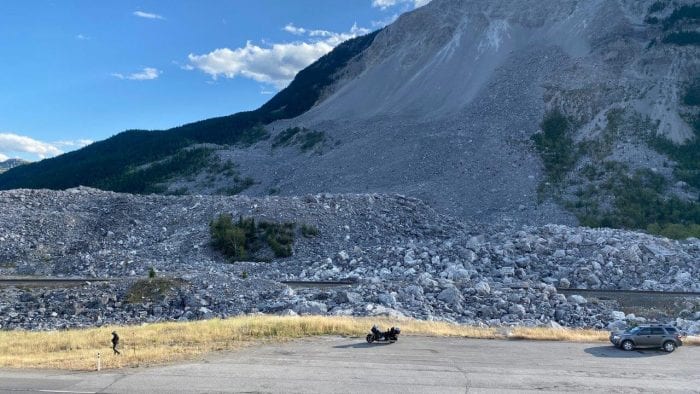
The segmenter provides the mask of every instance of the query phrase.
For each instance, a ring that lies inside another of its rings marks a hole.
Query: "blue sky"
[[[56,155],[105,138],[127,129],[163,129],[194,121],[256,108],[287,84],[294,74],[344,40],[376,29],[392,21],[401,13],[422,5],[429,0],[328,0],[128,1],[38,1],[9,0],[0,2],[0,51],[4,60],[0,63],[0,161],[12,156],[35,160]]]

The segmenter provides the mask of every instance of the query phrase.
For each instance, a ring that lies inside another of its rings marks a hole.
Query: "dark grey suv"
[[[673,352],[677,347],[682,346],[681,334],[675,327],[659,325],[645,325],[632,328],[622,333],[617,333],[611,332],[610,336],[610,340],[615,346],[625,350],[630,351],[636,348],[661,348],[668,352]]]

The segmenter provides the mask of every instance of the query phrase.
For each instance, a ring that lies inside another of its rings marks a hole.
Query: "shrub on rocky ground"
[[[619,166],[607,173],[592,174],[592,180],[598,182],[596,186],[581,189],[576,201],[567,203],[567,207],[575,213],[583,225],[591,227],[640,228],[652,233],[676,239],[700,236],[700,205],[692,201],[683,201],[676,197],[664,198],[664,191],[667,187],[665,177],[648,170],[638,170],[630,175],[626,166]],[[609,193],[613,202],[603,209],[602,196]]]
[[[314,148],[325,140],[325,133],[323,132],[311,131],[306,133],[302,136],[301,141],[300,149],[304,152],[306,152]]]
[[[576,215],[582,225],[593,227],[607,227],[643,230],[655,234],[677,239],[700,237],[700,204],[692,199],[672,193],[672,182],[659,173],[646,169],[634,169],[624,163],[610,160],[614,143],[625,130],[624,113],[619,110],[611,110],[606,114],[607,124],[596,139],[575,144],[572,135],[572,122],[556,109],[545,115],[541,125],[542,132],[532,137],[548,175],[548,187],[541,186],[540,190],[553,196]],[[666,138],[653,133],[645,137],[649,147],[673,160],[673,173],[676,178],[695,188],[700,186],[700,116],[688,113],[685,117],[694,128],[696,136],[683,144],[677,144]],[[683,99],[685,104],[692,107],[697,101],[699,82],[695,81],[687,86]],[[582,157],[588,157],[593,162],[576,171],[574,165]]]
[[[677,32],[671,33],[664,37],[663,42],[668,43],[684,46],[687,45],[692,45],[696,46],[700,45],[700,33],[693,31],[681,31]]]
[[[222,214],[215,220],[210,223],[210,232],[212,237],[213,245],[233,261],[237,261],[246,259],[248,255],[246,248],[246,233],[244,229],[233,223],[231,215]]]
[[[700,19],[700,5],[684,5],[673,10],[673,11],[664,21],[663,26],[664,30],[669,30],[675,27],[680,23],[686,21],[696,21]]]
[[[688,106],[700,106],[700,78],[696,78],[686,89],[683,98],[683,103]]]
[[[161,300],[181,286],[184,282],[180,279],[164,278],[156,278],[155,276],[151,276],[149,271],[149,278],[136,281],[128,290],[125,297],[127,302],[132,304],[148,302],[157,302]]]
[[[650,5],[648,9],[648,13],[653,13],[661,11],[668,5],[666,2],[662,1],[657,1]]]
[[[259,230],[263,230],[264,237],[268,245],[273,251],[276,257],[288,257],[292,255],[292,247],[294,240],[294,233],[295,223],[284,223],[280,224],[271,222],[259,222],[257,232],[259,235]]]
[[[315,148],[326,140],[325,132],[321,131],[314,131],[306,128],[294,127],[285,129],[276,136],[274,138],[271,145],[273,149],[285,146],[299,145],[299,149],[303,152],[306,152]]]
[[[541,124],[542,133],[536,134],[532,137],[536,148],[541,157],[548,175],[554,181],[558,181],[562,179],[576,161],[576,155],[574,149],[575,145],[570,135],[570,125],[568,119],[558,110],[554,110],[546,114]]]
[[[257,125],[243,131],[240,136],[238,143],[238,145],[246,147],[254,144],[260,141],[268,139],[270,136],[269,132],[261,125]]]
[[[238,221],[234,222],[231,215],[223,214],[210,223],[210,231],[214,246],[233,261],[242,261],[246,260],[263,261],[267,260],[267,248],[272,251],[275,257],[288,257],[292,255],[292,247],[294,240],[295,223],[277,223],[265,221],[256,222],[254,218],[246,218],[240,217]]]
[[[303,236],[308,238],[318,236],[319,232],[318,228],[312,225],[305,224],[301,224],[301,231]]]
[[[253,178],[249,177],[242,178],[236,175],[233,180],[233,186],[229,187],[221,188],[217,190],[217,194],[230,195],[230,196],[239,194],[255,184],[255,180]]]
[[[288,128],[279,133],[277,136],[275,136],[272,142],[272,148],[276,148],[282,146],[288,146],[294,136],[306,129],[304,129],[297,127]]]

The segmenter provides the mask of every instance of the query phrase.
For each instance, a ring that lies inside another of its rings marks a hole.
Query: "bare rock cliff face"
[[[571,120],[576,143],[596,142],[606,146],[593,160],[588,153],[581,157],[568,180],[577,185],[576,173],[586,164],[613,160],[639,167],[656,167],[664,159],[647,147],[641,133],[662,135],[677,143],[693,138],[691,126],[682,118],[681,89],[698,71],[700,63],[696,47],[664,44],[661,26],[645,22],[652,1],[610,0],[576,1],[437,0],[403,16],[379,33],[371,45],[337,76],[337,82],[310,111],[297,118],[270,125],[273,136],[287,128],[298,126],[324,132],[327,146],[313,154],[300,154],[298,149],[273,149],[265,142],[248,151],[233,151],[223,155],[241,164],[242,172],[260,182],[245,193],[262,195],[273,189],[286,196],[309,192],[396,192],[418,197],[444,211],[461,217],[488,221],[513,220],[524,223],[576,223],[576,219],[554,202],[538,195],[538,188],[547,182],[541,159],[531,141],[547,111],[559,110]],[[624,119],[613,137],[604,135],[611,112]],[[631,146],[616,150],[621,142]],[[662,18],[670,8],[657,15]]]
[[[434,118],[459,112],[469,106],[481,106],[483,99],[491,93],[489,87],[509,65],[519,66],[505,76],[512,85],[513,97],[525,98],[520,82],[547,90],[548,96],[535,89],[531,98],[552,105],[564,105],[566,111],[587,122],[611,105],[632,105],[655,120],[662,120],[661,131],[678,141],[692,136],[689,127],[677,118],[678,87],[696,72],[700,63],[696,50],[665,45],[649,46],[658,35],[658,28],[644,22],[651,1],[492,1],[436,0],[428,5],[405,15],[381,32],[359,60],[364,66],[364,72],[355,78],[338,84],[334,95],[319,104],[309,117],[316,119],[356,118],[363,119],[390,114],[406,117]],[[548,56],[556,58],[555,68],[528,68],[528,63],[546,63]]]

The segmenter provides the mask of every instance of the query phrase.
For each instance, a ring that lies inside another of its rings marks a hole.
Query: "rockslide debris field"
[[[615,305],[574,295],[564,296],[556,288],[634,289],[700,291],[700,240],[675,241],[629,231],[548,225],[540,227],[468,223],[440,214],[418,200],[398,195],[310,195],[302,197],[137,196],[77,187],[66,191],[16,190],[0,192],[0,276],[32,276],[116,278],[109,282],[91,282],[74,289],[50,288],[0,288],[0,322],[2,328],[48,329],[170,320],[187,320],[253,313],[410,316],[421,319],[490,325],[556,325],[601,328],[621,323],[626,314],[615,310]],[[297,223],[297,234],[292,256],[265,262],[230,262],[210,245],[209,222],[222,213],[268,221]],[[133,300],[133,283],[146,279],[152,266],[160,278],[172,278],[167,287]],[[700,300],[687,300],[676,323],[688,332],[700,331]],[[342,288],[290,289],[282,280],[351,280],[356,284]],[[305,238],[298,229],[303,223],[317,227],[318,235]]]

